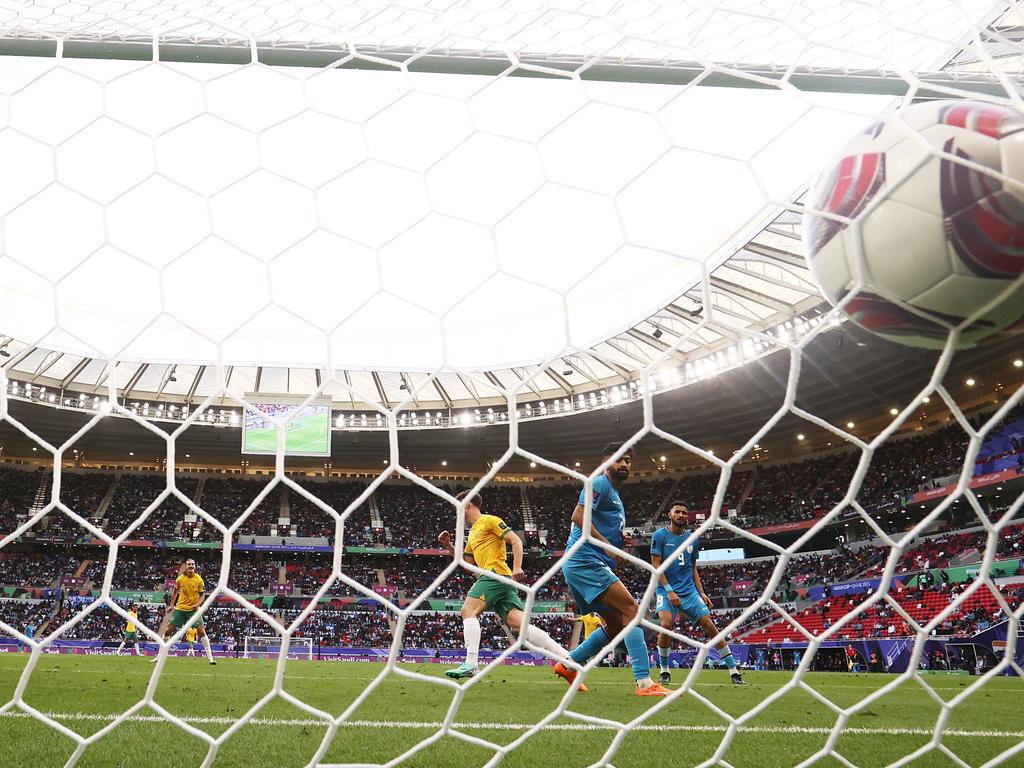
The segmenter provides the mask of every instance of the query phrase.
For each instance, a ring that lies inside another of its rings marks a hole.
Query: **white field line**
[[[442,727],[443,722],[415,721],[355,720],[341,724],[347,728],[436,730]],[[826,735],[834,731],[831,727],[785,726],[741,726],[739,731],[755,734]],[[916,728],[881,728],[845,727],[842,733],[856,735],[912,735],[931,736],[934,729]],[[725,725],[666,725],[636,725],[632,730],[644,732],[725,732]],[[1019,739],[1024,737],[1024,731],[970,730],[946,729],[944,736],[979,738],[1008,738]],[[531,723],[485,722],[459,722],[454,725],[458,730],[496,730],[519,731],[533,727]],[[78,721],[111,722],[119,715],[113,714],[70,712],[45,712],[47,717],[63,722]],[[271,718],[253,718],[248,723],[260,726],[321,726],[326,727],[326,721],[312,718],[277,719]],[[563,723],[545,725],[543,730],[562,731],[593,731],[616,730],[610,726],[584,723]],[[238,720],[228,717],[197,717],[182,717],[187,724],[233,725]],[[165,718],[155,715],[135,715],[126,719],[131,722],[148,723],[161,723],[168,722]],[[31,714],[20,711],[9,711],[1,714],[0,718],[33,719]]]
[[[172,677],[196,677],[254,679],[260,675],[255,671],[251,674],[235,674],[224,672],[199,672],[171,671],[169,667],[161,677],[168,675]],[[336,677],[326,677],[322,675],[297,675],[285,673],[285,680],[314,680],[319,682],[370,681],[376,679],[376,676],[343,675]],[[875,690],[891,679],[886,675],[877,675],[877,683],[868,680],[866,685],[824,684],[822,688],[832,689]],[[565,681],[559,680],[503,679],[500,684],[511,685],[552,685],[565,687]],[[71,669],[58,671],[62,674],[111,674],[109,669]],[[770,681],[757,680],[753,685],[760,688],[779,688],[787,684],[788,680],[779,682],[780,678],[775,678]],[[989,686],[985,688],[985,693],[1008,693],[1020,696],[1021,688],[993,688]],[[731,681],[695,683],[693,687],[732,687]],[[929,682],[929,686],[934,690],[958,691],[966,686],[936,686]],[[606,683],[611,686],[620,681],[593,679],[592,684]],[[36,675],[56,674],[57,670],[44,670],[36,669]],[[427,666],[431,668],[447,668],[446,665],[432,665],[409,665],[412,666]],[[496,677],[500,672],[490,672],[486,679]],[[260,668],[260,672],[272,675],[273,671]],[[147,678],[151,672],[151,668],[144,668]],[[0,654],[0,662],[5,661],[4,657]],[[773,675],[782,673],[767,673]],[[690,670],[679,670],[685,672]]]

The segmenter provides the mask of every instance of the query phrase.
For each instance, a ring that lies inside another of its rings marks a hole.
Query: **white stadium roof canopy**
[[[973,27],[999,23],[991,2],[898,2],[879,10],[768,0],[753,7],[620,3],[610,16],[594,14],[589,4],[520,4],[496,13],[476,10],[473,3],[354,6],[333,12],[321,3],[256,4],[240,15],[235,4],[139,2],[0,9],[0,54],[0,80],[8,100],[0,156],[18,183],[0,194],[5,249],[0,261],[0,323],[13,377],[69,387],[104,387],[114,375],[119,390],[193,399],[216,386],[213,362],[221,362],[231,390],[306,393],[331,375],[364,378],[382,402],[398,400],[427,372],[443,371],[435,400],[450,405],[480,399],[469,379],[450,370],[486,375],[509,387],[531,366],[545,365],[530,387],[538,394],[593,388],[625,380],[675,347],[671,364],[695,360],[807,313],[821,301],[803,263],[797,214],[787,211],[830,155],[910,86],[1000,88],[996,78],[941,72],[965,52]],[[730,88],[707,85],[731,76]]]

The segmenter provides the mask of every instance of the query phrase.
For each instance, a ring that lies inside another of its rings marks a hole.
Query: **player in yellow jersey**
[[[190,621],[196,614],[205,593],[205,585],[203,579],[196,571],[196,565],[194,559],[188,559],[176,579],[168,608],[169,620],[164,632],[165,639]],[[215,665],[209,641],[202,617],[198,616],[193,625],[201,642],[210,665]]]
[[[189,656],[195,656],[195,645],[197,637],[197,627],[190,627],[186,632],[186,643],[188,647],[186,655]]]
[[[116,651],[116,655],[120,655],[123,648],[129,643],[133,644],[136,655],[141,655],[138,643],[138,635],[136,625],[138,621],[138,617],[139,605],[134,603],[129,612],[132,619],[127,622],[123,634],[123,638]]]
[[[523,542],[500,517],[482,514],[483,498],[479,495],[473,495],[465,506],[465,521],[471,527],[467,535],[464,553],[465,559],[483,569],[522,582],[526,577],[522,569]],[[492,610],[514,635],[518,634],[525,618],[524,605],[515,588],[485,575],[480,577],[471,588],[460,612],[463,620],[466,659],[459,667],[446,671],[447,676],[456,679],[470,677],[476,673],[481,635],[479,616],[486,610]],[[568,651],[537,626],[529,625],[524,639],[531,645],[560,660],[568,659]],[[455,553],[450,533],[444,530],[437,539],[451,554]],[[512,546],[513,565],[508,567],[506,545]],[[470,492],[463,492],[456,497],[464,501]]]
[[[602,626],[604,623],[599,614],[593,613],[585,614],[575,617],[575,621],[579,621],[582,625],[582,634],[581,639],[586,639],[593,631]]]

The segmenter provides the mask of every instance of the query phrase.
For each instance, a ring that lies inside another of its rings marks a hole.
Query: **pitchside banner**
[[[980,564],[951,568],[942,568],[930,569],[935,583],[941,583],[941,572],[945,572],[948,576],[951,583],[957,583],[977,578],[980,572]],[[991,567],[990,574],[993,578],[1015,575],[1022,561],[1018,559],[1011,559],[994,562]],[[916,574],[905,583],[909,586],[916,586],[920,574]]]
[[[998,472],[978,475],[971,479],[969,487],[973,489],[994,484],[1008,482],[1021,476],[1017,469],[1009,468]],[[945,497],[952,493],[956,488],[956,484],[951,484],[942,487],[919,492],[915,494],[910,498],[908,503],[914,504]]]
[[[831,592],[832,596],[838,596],[863,593],[877,589],[881,582],[881,579],[869,579],[831,585],[828,585]],[[821,600],[824,596],[824,586],[819,585],[809,588],[804,595],[804,599]]]

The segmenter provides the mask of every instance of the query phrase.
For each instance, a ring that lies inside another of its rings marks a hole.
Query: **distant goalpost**
[[[278,636],[266,636],[246,635],[244,639],[243,658],[261,659],[276,658],[280,656],[284,646],[283,639]],[[306,637],[293,637],[288,645],[287,656],[291,659],[302,659],[313,660],[313,639]]]

